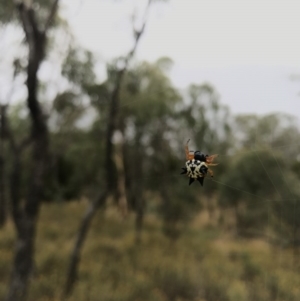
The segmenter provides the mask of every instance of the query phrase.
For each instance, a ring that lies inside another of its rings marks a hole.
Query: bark
[[[140,164],[134,164],[134,179],[135,177],[133,188],[134,188],[135,210],[136,210],[135,229],[136,232],[135,239],[136,244],[139,244],[141,241],[141,235],[144,221],[145,201],[143,194],[143,157],[141,145],[142,134],[140,131],[136,133],[135,142],[135,160]]]
[[[76,279],[77,281],[78,268],[80,261],[81,251],[88,232],[89,227],[93,217],[97,211],[98,208],[104,205],[108,194],[106,189],[94,202],[90,204],[83,217],[78,231],[74,247],[71,254],[71,258],[70,263],[67,274],[67,278],[64,290],[64,295],[66,296],[70,295],[73,289]]]
[[[10,179],[10,198],[11,200],[10,205],[11,213],[15,226],[17,234],[17,240],[15,252],[14,264],[12,277],[9,292],[7,296],[7,300],[23,300],[26,296],[28,284],[28,278],[33,262],[33,243],[34,233],[32,233],[33,226],[27,225],[30,221],[24,217],[24,212],[20,206],[21,194],[21,180],[22,174],[21,155],[24,149],[31,143],[31,139],[25,139],[21,144],[17,145],[9,126],[8,122],[6,122],[6,131],[7,139],[9,140],[10,148],[13,158],[13,164]]]
[[[56,11],[58,1],[55,0],[44,30],[39,29],[36,18],[34,9],[30,6],[26,5],[22,2],[18,3],[17,7],[22,24],[29,50],[26,85],[28,94],[27,99],[27,105],[29,110],[31,122],[31,134],[32,146],[30,176],[28,187],[28,194],[25,199],[23,208],[20,205],[20,197],[19,193],[20,177],[20,153],[18,149],[15,150],[15,155],[14,166],[11,177],[12,213],[17,232],[17,239],[14,257],[13,269],[8,293],[6,297],[6,301],[11,301],[26,300],[30,277],[32,271],[34,254],[34,246],[36,231],[36,227],[43,191],[44,182],[47,166],[49,138],[46,121],[39,102],[37,98],[38,80],[37,75],[40,65],[44,58],[46,42],[46,30],[49,26]]]
[[[117,187],[118,193],[118,205],[120,210],[123,217],[124,219],[127,215],[128,211],[127,200],[126,192],[125,173],[124,167],[123,146],[123,135],[121,140],[116,147],[115,154],[115,164],[117,169],[118,177],[118,183]]]
[[[4,150],[5,130],[6,110],[6,106],[1,105],[0,110],[0,228],[4,226],[6,221],[7,213],[7,206],[6,193],[5,172],[5,157]]]
[[[119,70],[117,76],[115,86],[112,92],[110,105],[109,110],[108,122],[106,134],[106,143],[105,162],[106,182],[107,188],[111,191],[114,187],[112,180],[114,179],[114,169],[112,168],[114,165],[114,149],[112,140],[115,130],[117,126],[117,118],[119,109],[120,97],[120,92],[121,86],[125,72],[125,66],[123,69]]]
[[[113,141],[112,141],[114,133],[117,127],[117,121],[120,103],[120,92],[124,77],[130,61],[134,55],[140,39],[145,30],[146,22],[146,18],[140,31],[135,31],[135,39],[133,47],[125,58],[124,67],[117,72],[116,81],[111,94],[111,98],[108,116],[108,121],[105,142],[105,182],[106,186],[102,194],[88,207],[81,222],[77,235],[75,244],[71,253],[70,262],[67,273],[64,291],[64,296],[67,297],[72,293],[76,279],[77,279],[81,250],[83,246],[91,221],[99,207],[101,207],[105,202],[109,194],[111,194],[114,186],[112,180],[114,177],[114,171],[112,167],[114,166],[114,152]],[[152,0],[149,0],[146,12],[148,12]]]
[[[113,169],[110,167],[114,165],[113,164],[114,153],[113,144],[112,140],[114,132],[117,126],[117,118],[119,110],[120,98],[120,91],[124,76],[128,67],[128,65],[135,53],[140,39],[144,32],[146,24],[146,17],[140,30],[134,30],[134,35],[135,39],[133,47],[130,51],[125,58],[124,63],[124,67],[118,71],[115,86],[112,92],[110,106],[109,110],[108,123],[106,135],[106,152],[105,157],[106,167],[105,165],[106,173],[106,180],[108,188],[112,188],[111,181],[113,177]],[[145,13],[145,17],[149,10],[152,0],[149,0]]]

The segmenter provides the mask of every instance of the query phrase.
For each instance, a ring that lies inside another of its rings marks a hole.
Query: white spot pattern
[[[187,171],[187,175],[188,177],[196,179],[200,177],[204,177],[206,176],[206,172],[205,174],[200,171],[200,168],[203,166],[205,166],[207,171],[208,168],[206,163],[198,160],[192,159],[193,160],[188,160],[185,165],[186,165]]]

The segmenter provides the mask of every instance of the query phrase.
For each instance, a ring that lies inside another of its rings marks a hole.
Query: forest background
[[[93,52],[84,48],[76,39],[64,15],[59,0],[13,1],[0,2],[0,38],[3,48],[0,53],[1,75],[5,83],[1,87],[0,174],[0,298],[6,300],[205,300],[298,300],[300,293],[299,257],[300,227],[299,213],[300,143],[299,123],[297,117],[285,113],[251,114],[235,114],[224,104],[216,86],[208,82],[192,83],[184,89],[178,88],[171,79],[173,60],[165,56],[150,62],[136,59],[139,44],[144,37],[152,10],[157,5],[171,5],[172,1],[164,3],[150,0],[132,14],[130,21],[132,38],[130,47],[120,56],[104,62]],[[200,150],[208,154],[219,154],[214,179],[205,179],[203,188],[197,183],[188,186],[188,177],[179,174],[185,163],[184,146],[189,138],[191,150]],[[105,79],[98,80],[97,68],[100,64],[105,72]]]

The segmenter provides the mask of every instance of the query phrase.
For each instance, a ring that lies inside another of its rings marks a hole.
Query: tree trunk
[[[118,205],[120,210],[123,217],[124,219],[127,215],[128,211],[127,200],[126,192],[125,173],[124,167],[123,146],[123,134],[121,140],[116,146],[115,155],[115,163],[118,175],[118,182],[117,186],[118,196]]]
[[[27,293],[29,278],[32,268],[34,253],[34,245],[36,230],[36,225],[42,196],[44,180],[46,169],[48,153],[48,131],[38,103],[36,98],[37,78],[37,72],[39,64],[35,61],[29,61],[27,85],[28,89],[28,106],[30,110],[32,122],[32,131],[33,147],[31,157],[31,167],[29,183],[29,190],[25,201],[25,205],[23,209],[19,208],[19,195],[13,195],[16,201],[13,201],[13,216],[17,231],[17,239],[14,260],[14,265],[7,301],[25,300]],[[20,170],[14,170],[14,174],[11,178],[20,177]],[[19,165],[20,160],[18,152],[15,158],[15,166]],[[15,189],[15,183],[11,182],[11,193],[16,194]]]
[[[29,278],[30,274],[32,270],[34,247],[35,227],[35,223],[26,219],[19,223],[18,228],[19,228],[18,235],[15,252],[13,273],[10,285],[8,294],[6,300],[10,301],[17,300],[25,300],[27,294]]]
[[[27,106],[29,110],[31,122],[31,133],[32,145],[30,175],[28,186],[28,194],[25,200],[23,208],[20,204],[19,186],[16,187],[20,181],[20,169],[17,169],[20,163],[20,152],[15,150],[14,167],[11,179],[12,210],[14,222],[17,230],[17,239],[14,257],[14,264],[8,293],[6,297],[6,301],[21,301],[26,299],[30,275],[32,271],[34,254],[34,246],[36,231],[36,226],[42,197],[47,165],[49,140],[47,124],[37,97],[38,83],[37,73],[44,58],[46,41],[46,34],[57,8],[58,0],[55,0],[43,31],[37,23],[34,9],[27,3],[19,2],[17,6],[28,46],[29,52],[28,56],[27,75],[26,85],[28,94],[27,99]]]
[[[145,204],[145,200],[143,194],[143,156],[141,152],[142,150],[141,145],[142,133],[137,131],[135,139],[135,160],[140,164],[134,164],[134,181],[133,185],[134,189],[135,207],[136,212],[135,227],[136,234],[135,239],[136,244],[139,244],[141,241],[141,235],[143,227],[144,219]]]
[[[104,205],[108,194],[108,190],[105,190],[94,202],[90,204],[90,205],[86,211],[79,228],[75,244],[71,254],[70,264],[68,269],[64,291],[64,295],[66,296],[70,295],[73,289],[75,281],[76,281],[78,273],[78,267],[80,260],[81,251],[82,247],[87,235],[89,227],[93,217],[97,211],[98,208]]]
[[[2,105],[0,107],[0,160],[0,228],[3,227],[6,221],[7,211],[6,191],[5,178],[5,157],[4,150],[5,130],[5,119],[6,107]]]

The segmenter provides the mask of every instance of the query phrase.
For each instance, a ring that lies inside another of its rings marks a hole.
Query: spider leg
[[[210,169],[208,169],[208,173],[209,173],[212,178],[213,176],[214,175],[212,170]]]
[[[206,163],[210,164],[213,163],[214,159],[219,155],[217,154],[216,154],[206,157]]]
[[[190,153],[192,152],[189,151],[188,144],[190,140],[191,139],[189,139],[186,144],[185,147],[186,160],[190,160],[194,159],[194,152]]]

